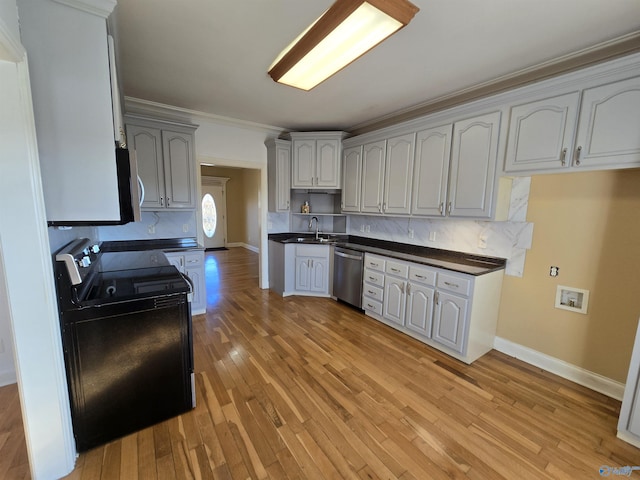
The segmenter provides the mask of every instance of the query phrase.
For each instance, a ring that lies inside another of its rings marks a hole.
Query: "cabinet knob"
[[[564,166],[566,165],[566,160],[567,148],[564,148],[561,153],[561,159],[560,157],[561,163],[561,165]]]
[[[576,166],[580,166],[581,162],[580,157],[581,157],[582,147],[580,146],[578,146],[575,153],[575,160],[574,162]]]

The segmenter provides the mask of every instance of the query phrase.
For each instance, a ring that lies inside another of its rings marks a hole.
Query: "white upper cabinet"
[[[290,210],[290,193],[291,171],[291,142],[286,140],[274,139],[266,142],[267,150],[268,172],[268,205],[269,211],[276,212],[286,212]]]
[[[362,146],[356,146],[344,150],[343,159],[343,174],[342,179],[343,183],[342,190],[342,203],[341,207],[343,212],[360,212],[362,161]]]
[[[108,11],[89,13],[80,9],[82,2],[78,2],[77,8],[58,2],[45,0],[18,1],[21,40],[27,52],[41,175],[47,220],[55,225],[117,223],[121,220],[115,147],[106,19],[116,2],[104,6]]]
[[[344,132],[294,132],[290,134],[292,141],[292,171],[291,188],[298,189],[341,189],[341,159],[342,149],[341,144]]]
[[[512,107],[509,128],[509,137],[504,169],[506,173],[534,173],[640,167],[640,84],[640,76],[565,94]]]
[[[389,214],[409,214],[411,205],[412,176],[413,172],[415,133],[387,139],[384,182],[384,198],[382,212]]]
[[[573,141],[579,103],[579,92],[573,92],[568,94],[515,106],[511,108],[509,127],[509,137],[505,163],[507,172],[524,171],[534,168],[557,169],[567,168],[570,164],[573,150]]]
[[[635,166],[640,166],[640,77],[626,80],[585,90],[582,99],[573,163],[577,167],[584,167],[621,168]]]
[[[138,167],[138,174],[143,187],[143,201],[141,205],[143,210],[186,209],[194,209],[196,205],[195,149],[193,135],[196,126],[169,124],[131,116],[127,121],[127,137],[130,150],[135,151]]]
[[[449,193],[447,207],[448,216],[465,217],[490,218],[493,193],[495,181],[495,171],[497,158],[500,122],[500,111],[454,123],[450,171]]]
[[[369,143],[363,146],[362,164],[361,203],[361,212],[366,213],[381,213],[382,211],[384,180],[386,140]]]
[[[416,149],[413,179],[412,214],[435,216],[444,214],[444,207],[446,203],[449,172],[449,164],[451,147],[452,123],[418,132],[416,138]]]

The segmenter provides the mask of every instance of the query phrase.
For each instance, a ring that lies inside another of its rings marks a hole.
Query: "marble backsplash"
[[[118,226],[111,226],[97,227],[99,241],[122,240],[153,239],[195,237],[197,237],[195,210],[188,210],[190,211],[142,212],[141,221]]]

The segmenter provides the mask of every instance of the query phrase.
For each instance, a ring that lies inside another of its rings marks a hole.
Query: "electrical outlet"
[[[482,249],[486,249],[487,247],[487,238],[486,234],[481,234],[478,239],[478,248]]]
[[[370,232],[370,225],[366,225],[365,230],[366,232]]]
[[[150,234],[154,234],[155,232],[155,225],[151,224],[152,225],[148,225],[148,233]]]
[[[414,237],[414,229],[409,228],[408,231],[408,235],[410,239],[413,239]]]
[[[430,231],[429,234],[429,241],[434,242],[436,241],[436,231]]]
[[[363,223],[360,227],[360,232],[365,232],[365,226]]]
[[[189,224],[183,224],[183,232],[185,233],[189,232]]]
[[[268,230],[272,230],[273,228],[273,222],[269,221],[268,220],[267,225]]]
[[[552,277],[557,277],[559,274],[559,267],[555,266],[551,266],[550,268],[549,275]]]

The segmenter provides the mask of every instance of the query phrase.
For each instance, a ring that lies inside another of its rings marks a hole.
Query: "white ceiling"
[[[494,79],[640,30],[640,0],[412,0],[421,9],[408,26],[336,75],[308,93],[273,82],[266,73],[273,60],[286,45],[334,2],[330,0],[118,0],[116,13],[121,73],[124,95],[187,109],[294,130],[331,129],[349,130],[357,126]]]

